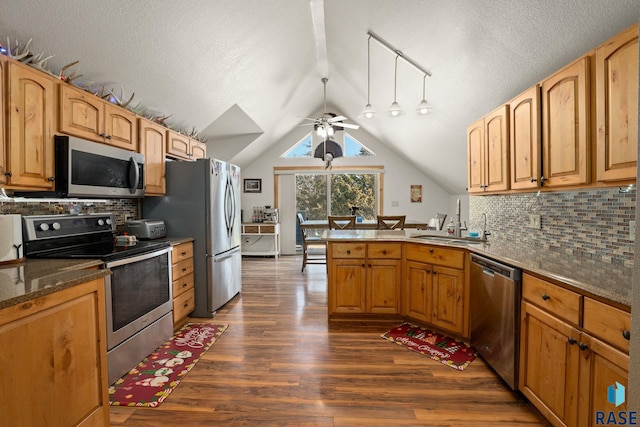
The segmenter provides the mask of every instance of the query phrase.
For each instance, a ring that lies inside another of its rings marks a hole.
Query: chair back
[[[403,230],[405,225],[406,215],[401,215],[397,216],[378,216],[377,219],[378,229],[399,229]]]
[[[355,229],[356,221],[356,215],[340,216],[336,216],[328,215],[328,225],[329,229]]]

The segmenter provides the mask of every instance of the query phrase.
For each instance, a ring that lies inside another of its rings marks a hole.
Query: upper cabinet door
[[[194,160],[201,158],[206,158],[206,143],[191,139],[190,143],[191,151],[191,159]]]
[[[190,160],[190,139],[186,136],[172,130],[167,130],[167,145],[166,150],[168,156],[176,157],[181,159]]]
[[[485,166],[486,170],[485,175],[485,191],[496,191],[507,190],[509,187],[509,105],[503,105],[488,115],[484,117],[485,143]]]
[[[468,155],[468,193],[481,193],[485,191],[484,162],[484,119],[480,119],[468,127],[467,133]]]
[[[510,103],[510,137],[511,189],[520,189],[535,188],[540,186],[540,151],[541,147],[540,134],[540,112],[539,108],[540,86],[536,85],[514,98]]]
[[[54,183],[54,156],[53,129],[54,125],[56,88],[57,80],[29,66],[10,61],[8,69],[9,73],[8,84],[8,130],[7,137],[8,151],[7,162],[8,184],[17,187],[26,187],[47,190],[53,189]]]
[[[542,174],[543,185],[550,187],[585,184],[589,182],[590,165],[588,117],[589,105],[589,78],[588,57],[584,56],[542,82],[543,169]]]
[[[104,130],[104,102],[96,96],[90,93],[67,84],[60,84],[60,132],[99,142],[103,142]]]
[[[143,118],[139,118],[139,152],[145,155],[145,163],[144,167],[145,181],[145,195],[166,195],[166,178],[165,157],[166,149],[165,145],[166,137],[166,128]]]
[[[104,112],[105,110],[104,129],[105,139],[107,144],[128,150],[135,151],[139,150],[138,149],[137,116],[132,112],[122,107],[106,102]]]
[[[636,179],[638,128],[638,26],[634,25],[596,49],[596,105],[597,127],[597,181],[610,181]]]

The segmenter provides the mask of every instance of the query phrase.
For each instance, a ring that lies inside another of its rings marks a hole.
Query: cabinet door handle
[[[437,272],[434,268],[432,271],[433,276],[434,275],[438,273]]]
[[[368,264],[368,267],[371,268],[371,264]]]
[[[542,185],[546,182],[547,178],[546,178],[543,176],[541,176],[540,181]]]
[[[426,270],[426,273],[431,273],[431,270]]]
[[[107,139],[112,139],[112,136],[111,135],[107,135],[106,138]]]
[[[570,337],[568,339],[568,344],[570,345],[574,345],[578,342],[577,341],[575,338],[571,337]]]
[[[530,181],[532,183],[536,182],[537,180],[537,179],[532,177]]]
[[[625,340],[630,340],[630,331],[628,330],[623,330],[622,333],[623,338],[627,339]]]
[[[544,292],[541,297],[542,297],[542,299],[546,301],[550,299],[551,298],[548,294],[544,294]]]
[[[12,177],[12,172],[8,171],[10,172],[5,172],[5,173],[4,175],[8,177]]]
[[[54,182],[55,181],[55,177],[49,177],[46,179],[50,182]]]
[[[361,263],[361,267],[363,267],[363,268],[367,266],[363,263],[362,265]]]
[[[99,136],[104,138],[105,136],[106,138],[106,134],[104,133],[100,133]]]
[[[580,350],[585,351],[583,350],[588,350],[588,345],[582,342],[581,341],[578,345],[580,349]]]

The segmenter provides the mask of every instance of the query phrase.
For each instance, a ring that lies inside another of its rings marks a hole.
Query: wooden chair
[[[307,264],[326,264],[326,243],[319,238],[321,237],[310,236],[309,229],[303,227],[304,220],[301,213],[297,213],[297,219],[300,229],[302,238],[303,260],[301,272],[302,271],[303,273]]]
[[[378,229],[398,229],[403,230],[405,225],[406,215],[400,215],[398,216],[377,216]]]
[[[328,225],[329,229],[355,229],[356,221],[356,215],[340,216],[336,216],[328,215]]]

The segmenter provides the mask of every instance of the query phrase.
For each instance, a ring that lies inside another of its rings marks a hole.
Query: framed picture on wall
[[[261,179],[244,179],[244,192],[247,193],[261,193]]]
[[[422,185],[411,185],[411,203],[421,203],[422,201]]]

